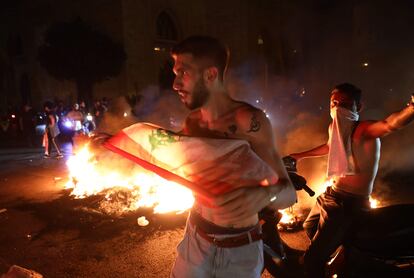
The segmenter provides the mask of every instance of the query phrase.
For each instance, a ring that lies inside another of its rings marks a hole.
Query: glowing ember
[[[284,231],[291,231],[299,229],[301,229],[302,224],[303,220],[303,216],[298,210],[294,211],[294,210],[293,206],[283,210],[279,210],[279,213],[283,214],[277,226],[279,230]]]
[[[143,217],[139,217],[137,220],[138,225],[141,226],[146,226],[150,223],[149,222],[145,217],[146,216],[141,216]]]
[[[135,210],[141,207],[152,207],[155,213],[161,213],[174,212],[181,213],[193,206],[194,198],[190,190],[178,184],[166,180],[156,175],[143,170],[138,172],[122,173],[122,167],[117,168],[113,165],[102,165],[102,162],[97,160],[94,154],[90,152],[87,146],[81,149],[77,154],[67,160],[67,164],[70,174],[70,179],[64,188],[72,189],[71,194],[78,198],[84,198],[92,195],[105,194],[105,199],[110,203],[100,207],[107,212],[118,211],[122,212]]]
[[[379,201],[375,199],[370,196],[369,199],[371,209],[372,208],[376,208],[378,207],[380,203]]]
[[[296,218],[291,208],[286,208],[288,209],[280,210],[279,211],[282,215],[282,217],[280,221],[280,223],[289,224],[291,224],[295,222],[296,220]]]

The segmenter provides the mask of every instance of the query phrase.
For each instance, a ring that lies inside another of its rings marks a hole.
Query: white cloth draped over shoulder
[[[182,136],[154,125],[145,123],[138,123],[124,129],[104,143],[105,147],[137,163],[143,167],[167,179],[178,182],[188,187],[196,193],[203,195],[214,195],[226,193],[241,187],[273,184],[277,182],[278,176],[271,167],[260,158],[256,154],[250,147],[247,141],[241,140]]]

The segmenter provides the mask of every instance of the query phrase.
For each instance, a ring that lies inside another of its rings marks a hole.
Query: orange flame
[[[369,197],[370,207],[373,208],[378,208],[380,204],[380,200],[379,202],[378,200],[371,197],[371,196]]]
[[[292,207],[289,207],[289,208],[281,210],[278,211],[282,214],[282,217],[279,222],[282,223],[287,224],[291,224],[295,222],[297,220],[296,217],[293,212]]]
[[[132,198],[127,205],[121,204],[116,209],[123,211],[131,211],[143,207],[152,207],[155,213],[162,213],[173,212],[182,213],[193,206],[194,198],[190,190],[176,183],[168,181],[154,174],[145,171],[131,174],[123,174],[120,169],[107,170],[109,165],[99,165],[94,154],[90,152],[87,145],[75,155],[68,159],[67,164],[70,174],[70,178],[65,187],[67,189],[72,189],[71,195],[73,195],[77,198],[84,198],[92,195],[103,194],[107,191],[120,190],[125,190],[129,191],[128,198]],[[107,193],[105,199],[111,200],[111,194]]]

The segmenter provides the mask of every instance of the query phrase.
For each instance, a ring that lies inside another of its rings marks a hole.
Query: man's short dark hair
[[[53,109],[54,109],[55,106],[53,102],[51,101],[45,101],[43,105],[44,108]]]
[[[206,36],[190,36],[177,44],[173,47],[171,51],[171,55],[186,54],[192,54],[195,59],[204,59],[213,64],[210,65],[217,67],[219,71],[219,77],[222,82],[227,67],[230,54],[229,49],[222,43],[217,39],[212,37]]]
[[[343,93],[353,100],[354,100],[357,106],[360,106],[361,102],[361,93],[362,95],[361,89],[360,89],[354,85],[349,83],[344,83],[337,85],[333,88]]]

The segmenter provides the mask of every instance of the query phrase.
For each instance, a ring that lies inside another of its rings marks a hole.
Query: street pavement
[[[176,255],[175,249],[183,234],[186,214],[177,215],[173,214],[157,215],[147,209],[129,213],[120,217],[106,215],[95,208],[101,197],[91,197],[84,199],[74,199],[64,187],[68,179],[68,173],[65,162],[72,152],[69,144],[63,147],[65,159],[44,159],[42,149],[38,148],[28,149],[0,149],[0,274],[5,273],[13,264],[33,270],[47,277],[168,277],[169,271]],[[304,249],[307,243],[302,232],[281,235],[295,248]],[[137,226],[137,218],[144,215],[151,223],[145,227]],[[266,272],[262,277],[271,277]]]
[[[150,209],[142,209],[119,216],[108,215],[100,211],[97,204],[102,200],[103,196],[94,196],[83,199],[76,199],[70,195],[70,190],[65,190],[64,186],[68,179],[66,161],[72,152],[70,144],[63,144],[65,159],[44,159],[42,148],[0,148],[0,274],[6,273],[10,266],[15,265],[34,270],[46,277],[123,277],[167,277],[176,255],[176,246],[183,236],[186,214],[153,214]],[[414,189],[411,185],[413,172],[394,172],[378,178],[375,194],[388,204],[413,202]],[[303,231],[281,232],[282,238],[293,248],[304,250],[309,243]],[[136,223],[139,216],[145,216],[149,221],[149,226],[141,227]],[[261,277],[271,277],[266,271]]]
[[[182,235],[186,215],[154,215],[147,210],[129,214],[123,217],[113,217],[90,210],[97,200],[93,198],[77,200],[69,195],[70,191],[62,189],[67,181],[66,159],[71,153],[70,148],[65,148],[65,159],[43,159],[42,149],[0,149],[0,235],[0,274],[7,272],[10,266],[15,264],[38,272],[46,277],[167,277],[175,255],[175,247]],[[146,227],[138,227],[136,218],[146,213],[151,224]]]

